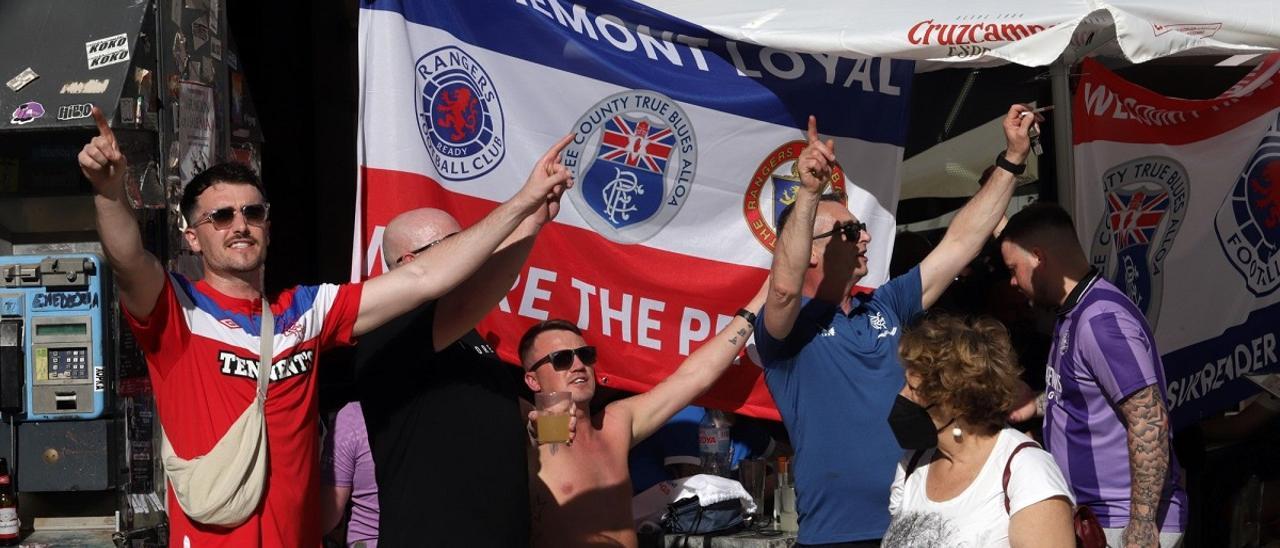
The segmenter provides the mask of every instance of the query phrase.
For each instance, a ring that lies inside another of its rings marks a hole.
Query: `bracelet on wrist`
[[[1027,167],[1025,161],[1021,164],[1015,164],[1005,157],[1005,151],[1001,151],[997,156],[995,160],[995,165],[1011,173],[1016,176],[1024,173]]]
[[[757,319],[757,315],[746,308],[741,308],[743,309],[739,309],[735,315],[744,318],[750,325],[754,326]]]

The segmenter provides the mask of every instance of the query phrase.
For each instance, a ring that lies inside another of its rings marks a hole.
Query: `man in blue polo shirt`
[[[1000,169],[956,215],[941,243],[915,268],[868,294],[850,297],[857,283],[868,273],[867,247],[872,237],[842,202],[842,197],[821,194],[835,162],[834,141],[820,141],[814,117],[809,117],[808,144],[798,159],[801,182],[794,203],[780,215],[778,242],[772,265],[772,281],[764,309],[757,321],[756,337],[768,385],[794,445],[800,545],[877,546],[889,521],[887,496],[901,452],[886,420],[905,379],[896,354],[902,328],[937,300],[949,284],[978,253],[1004,213],[1030,147],[1028,130],[1038,117],[1023,105],[1012,105],[1002,123],[1008,147],[995,160]]]

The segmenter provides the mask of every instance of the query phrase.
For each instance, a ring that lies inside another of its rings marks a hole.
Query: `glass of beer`
[[[540,444],[552,444],[565,443],[569,441],[569,423],[573,406],[570,392],[542,392],[535,394],[535,401],[538,414],[536,420],[536,431],[537,439]]]

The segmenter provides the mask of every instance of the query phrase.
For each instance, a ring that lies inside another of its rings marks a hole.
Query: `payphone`
[[[9,360],[21,354],[24,371],[22,375],[25,419],[31,421],[99,418],[105,410],[107,382],[105,343],[104,289],[102,260],[94,254],[73,253],[48,256],[37,255],[0,257],[0,317],[6,336]],[[0,406],[5,405],[4,396],[12,388],[3,375],[4,367],[0,367]]]

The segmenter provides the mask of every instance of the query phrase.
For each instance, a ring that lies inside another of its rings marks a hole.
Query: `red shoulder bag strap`
[[[1010,455],[1004,469],[1002,481],[1002,489],[1004,496],[1004,505],[1006,513],[1010,513],[1011,505],[1010,499],[1007,492],[1011,474],[1011,463],[1016,454],[1025,448],[1032,447],[1040,448],[1038,444],[1032,441],[1020,443]]]

